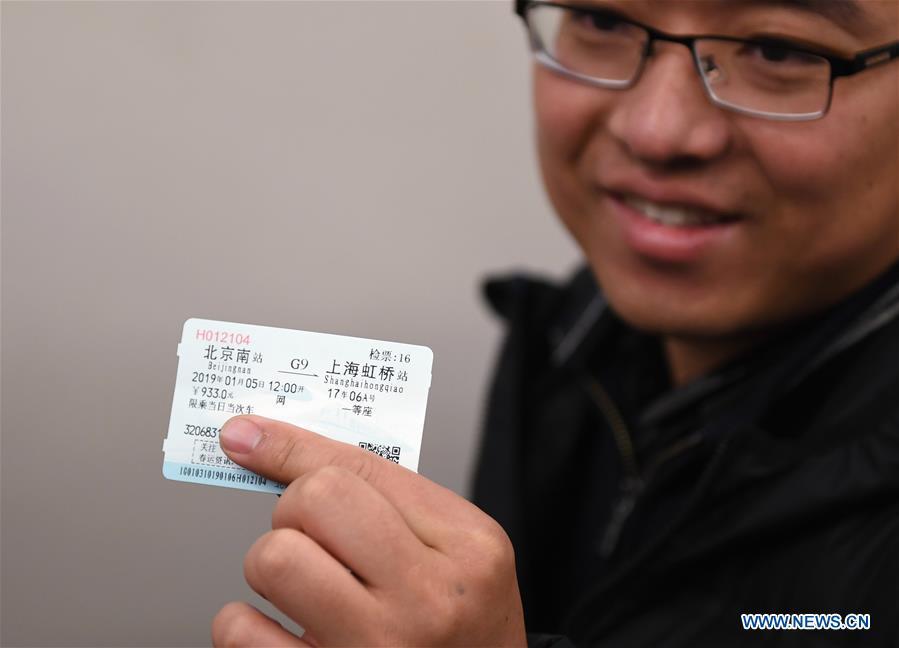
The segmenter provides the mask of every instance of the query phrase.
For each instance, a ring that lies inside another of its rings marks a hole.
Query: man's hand
[[[511,544],[498,524],[473,505],[443,487],[374,454],[288,424],[255,416],[232,418],[221,430],[221,445],[233,462],[288,486],[273,511],[272,528],[251,547],[244,560],[245,578],[252,588],[308,631],[301,640],[249,605],[238,603],[227,604],[213,620],[213,639],[215,646],[306,645],[424,646],[520,646],[526,643],[523,618]]]

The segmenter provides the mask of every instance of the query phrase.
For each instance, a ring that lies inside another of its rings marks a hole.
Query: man
[[[489,410],[474,499],[492,517],[418,475],[292,426],[253,417],[234,418],[222,432],[222,445],[235,462],[290,485],[274,511],[273,530],[252,547],[244,563],[249,584],[308,631],[302,640],[243,603],[226,606],[213,622],[214,641],[226,645],[523,645],[526,622],[533,644],[577,643],[614,646],[899,645],[899,63],[899,4],[891,0],[596,0],[576,5],[519,1],[536,56],[534,79],[538,150],[546,188],[560,217],[582,248],[589,266],[563,288],[520,278],[488,284],[488,298],[511,323]],[[742,613],[823,613],[826,631],[744,630]]]

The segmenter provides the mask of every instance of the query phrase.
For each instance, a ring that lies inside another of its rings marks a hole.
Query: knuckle
[[[317,502],[325,501],[339,495],[344,486],[346,475],[345,471],[334,466],[325,466],[305,475],[299,485],[301,494],[300,501]]]
[[[473,539],[478,545],[479,551],[493,560],[505,560],[513,551],[511,541],[501,525],[491,518],[487,518],[483,523],[479,525],[473,532]]]
[[[276,529],[262,536],[247,554],[245,561],[245,575],[248,583],[256,589],[267,589],[270,585],[288,577],[290,567],[293,563],[293,553],[296,549],[293,535],[294,531],[287,529]]]
[[[508,577],[514,577],[515,569],[515,560],[514,549],[508,536],[498,523],[491,519],[472,533],[472,541],[475,545],[478,558],[472,577],[475,585],[496,587],[496,583]]]
[[[340,461],[337,465],[367,482],[372,482],[377,469],[375,462],[377,458],[374,454],[361,449],[356,449],[355,451],[347,453]]]
[[[278,474],[284,474],[290,467],[293,462],[295,453],[298,451],[298,440],[294,437],[290,435],[286,435],[282,442],[274,449],[274,453],[272,459],[272,465]]]
[[[224,648],[232,648],[250,645],[252,636],[252,620],[247,613],[243,605],[238,603],[229,603],[223,607],[213,619],[212,628],[213,646]]]

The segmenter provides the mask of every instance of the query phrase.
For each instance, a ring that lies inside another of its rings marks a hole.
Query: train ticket
[[[429,347],[320,333],[192,318],[185,322],[177,352],[179,360],[168,434],[163,444],[163,474],[168,479],[274,493],[282,492],[285,486],[232,463],[219,447],[219,431],[224,422],[235,415],[254,414],[285,421],[337,440],[356,445],[413,470],[417,470],[434,353]]]

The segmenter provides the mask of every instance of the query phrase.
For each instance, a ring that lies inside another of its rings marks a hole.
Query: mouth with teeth
[[[637,194],[609,192],[606,196],[611,222],[616,224],[622,242],[638,257],[658,262],[683,264],[699,262],[703,259],[719,256],[727,256],[738,249],[747,234],[747,219],[741,214],[707,209],[694,204],[655,202]]]
[[[660,204],[637,196],[629,195],[623,195],[619,199],[632,209],[651,221],[658,224],[677,228],[704,227],[729,223],[739,220],[735,216],[713,212],[693,207]]]

